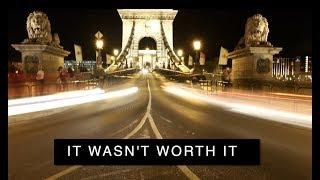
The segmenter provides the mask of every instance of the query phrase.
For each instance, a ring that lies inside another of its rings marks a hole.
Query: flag
[[[224,48],[221,46],[219,59],[219,63],[217,64],[222,65],[227,65],[228,55],[228,50]]]
[[[188,64],[189,66],[193,66],[193,60],[192,56],[189,55]]]
[[[75,54],[76,62],[80,63],[80,61],[81,63],[83,59],[82,58],[82,51],[81,46],[74,44]]]
[[[200,65],[205,65],[205,54],[202,52],[200,52],[200,57],[199,61]]]
[[[108,54],[106,54],[106,63],[109,64],[107,65],[112,64],[112,56]]]

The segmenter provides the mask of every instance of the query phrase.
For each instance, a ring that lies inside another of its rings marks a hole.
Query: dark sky
[[[182,48],[187,54],[192,52],[192,43],[193,39],[200,39],[203,44],[203,50],[207,56],[207,60],[211,60],[219,55],[220,45],[231,51],[243,35],[246,19],[256,13],[260,13],[268,19],[270,32],[269,33],[269,41],[275,46],[284,47],[280,55],[286,57],[293,57],[303,55],[311,55],[312,51],[312,12],[303,10],[268,10],[262,11],[240,10],[193,9],[180,9],[174,21],[174,45],[175,49]],[[74,43],[82,46],[83,54],[83,59],[94,59],[95,53],[94,35],[99,29],[104,35],[105,45],[105,51],[111,53],[114,48],[121,49],[122,31],[122,21],[116,10],[106,9],[60,9],[56,8],[52,9],[44,8],[39,9],[8,9],[8,56],[9,60],[20,60],[20,54],[12,48],[10,44],[15,43],[20,43],[23,39],[27,38],[26,24],[26,20],[29,13],[35,10],[41,10],[47,14],[51,23],[52,33],[58,33],[63,47],[72,53],[66,59],[74,59]]]

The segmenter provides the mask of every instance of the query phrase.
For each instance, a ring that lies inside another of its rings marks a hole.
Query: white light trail
[[[105,93],[100,93],[90,94],[90,93],[84,96],[77,96],[72,98],[64,99],[58,99],[51,101],[42,101],[37,103],[27,104],[12,106],[8,107],[8,116],[10,116],[22,114],[26,113],[35,112],[52,109],[81,104],[91,102],[109,99],[112,98],[125,96],[133,94],[137,92],[139,88],[135,87],[130,88],[117,91]]]
[[[94,88],[96,89],[86,90],[81,90],[66,92],[59,93],[50,95],[33,97],[23,98],[18,99],[8,100],[8,107],[13,106],[27,104],[38,103],[42,102],[51,101],[55,100],[72,98],[77,97],[90,95],[97,94],[101,94],[105,92],[105,91],[99,88]]]
[[[201,100],[205,102],[223,107],[230,111],[244,114],[274,121],[290,124],[306,127],[312,129],[312,117],[311,115],[295,113],[287,111],[280,110],[276,110],[271,108],[265,107],[259,107],[253,104],[248,104],[251,102],[245,103],[233,103],[229,98],[225,99],[219,98],[219,99],[208,96],[192,90],[192,89],[181,87],[173,85],[161,86],[167,92],[193,101],[196,100]]]

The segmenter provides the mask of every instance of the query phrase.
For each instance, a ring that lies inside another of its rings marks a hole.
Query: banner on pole
[[[81,46],[74,44],[75,55],[76,61],[76,62],[81,63],[83,61],[82,56],[82,51]]]
[[[189,55],[188,64],[189,66],[193,66],[193,59],[191,55]]]
[[[200,65],[205,65],[205,54],[202,52],[200,52],[200,57],[199,61]]]
[[[106,55],[106,62],[108,65],[112,64],[113,57],[112,59],[113,56],[108,54],[107,54]]]
[[[227,65],[228,57],[228,50],[224,48],[221,46],[219,59],[219,63],[217,64],[222,65]]]

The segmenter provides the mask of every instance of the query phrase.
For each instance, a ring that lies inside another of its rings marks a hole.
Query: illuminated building
[[[302,59],[301,57],[292,58],[276,57],[275,57],[273,62],[273,66],[272,73],[273,77],[279,79],[289,80],[292,78],[298,77],[302,75],[312,78],[311,76],[312,72],[312,59],[310,56],[306,56]]]

